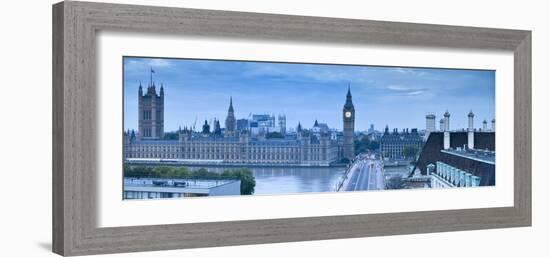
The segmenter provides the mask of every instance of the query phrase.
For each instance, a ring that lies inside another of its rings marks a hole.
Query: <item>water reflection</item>
[[[330,192],[335,190],[335,185],[344,172],[344,167],[255,167],[250,168],[256,180],[255,195],[291,194],[295,193],[318,192]],[[227,169],[232,169],[225,167],[201,167],[214,172],[222,172]],[[193,169],[198,169],[198,167],[190,167]]]

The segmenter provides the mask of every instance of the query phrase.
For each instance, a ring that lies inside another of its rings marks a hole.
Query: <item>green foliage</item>
[[[193,172],[188,168],[184,166],[178,168],[176,168],[175,172],[177,177],[180,178],[184,178],[192,176]]]
[[[341,159],[340,162],[341,163],[346,163],[346,164],[350,162],[351,161],[347,158],[345,157]]]
[[[255,186],[256,184],[255,179],[252,173],[249,169],[244,168],[240,168],[238,169],[230,170],[226,170],[220,175],[224,178],[236,178],[241,180],[241,195],[252,195],[254,192]]]
[[[152,173],[153,171],[153,176],[161,178],[171,178],[175,177],[175,169],[172,168],[167,166],[159,166],[154,168],[153,167]]]
[[[285,136],[281,133],[277,132],[271,132],[266,135],[267,140],[268,139],[275,139],[275,138],[279,139],[283,139],[284,137]]]
[[[419,152],[419,150],[417,146],[413,145],[405,145],[403,149],[403,156],[408,157],[406,158],[416,159],[417,155]]]
[[[393,176],[385,182],[385,189],[403,189],[404,187],[404,183],[403,179],[399,176]]]
[[[198,177],[207,178],[208,178],[212,177],[212,173],[211,175],[205,168],[201,168],[198,170],[194,171],[194,175]]]
[[[366,153],[368,150],[373,151],[378,150],[380,145],[378,141],[368,140],[370,139],[366,136],[363,136],[362,139],[354,141],[354,145],[355,153],[357,154],[362,153]]]
[[[165,132],[163,139],[166,140],[178,140],[179,138],[179,136],[177,132]]]
[[[123,167],[124,171],[124,177],[149,178],[189,179],[237,179],[241,180],[241,195],[250,195],[254,193],[254,189],[256,184],[255,179],[250,169],[242,168],[231,170],[226,170],[221,174],[209,171],[207,169],[203,168],[193,171],[186,167],[158,166],[154,167],[140,166],[131,166],[125,163]]]

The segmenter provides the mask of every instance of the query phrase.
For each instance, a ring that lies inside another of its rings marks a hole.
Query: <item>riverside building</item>
[[[228,112],[225,122],[226,126],[222,133],[211,128],[219,127],[219,120],[214,124],[209,124],[206,120],[201,133],[186,127],[177,131],[178,140],[167,140],[162,137],[164,133],[163,129],[164,97],[164,90],[161,86],[160,95],[156,95],[154,85],[147,89],[147,99],[157,97],[146,104],[140,104],[140,113],[156,113],[160,114],[151,116],[151,122],[143,122],[140,114],[139,129],[137,134],[133,131],[124,132],[124,157],[127,162],[137,162],[146,160],[164,162],[168,164],[172,162],[177,163],[245,164],[262,165],[328,166],[345,157],[353,159],[354,111],[349,88],[346,97],[343,114],[344,124],[344,141],[340,142],[331,136],[331,132],[324,129],[319,129],[319,124],[310,130],[306,129],[301,129],[292,135],[284,133],[282,138],[268,138],[263,132],[257,135],[246,128],[244,121],[235,119],[235,112],[232,98],[229,104]],[[280,115],[278,127],[280,132],[286,132],[286,116]],[[274,123],[274,118],[269,117],[268,121]],[[141,97],[142,90],[140,85],[139,92]],[[262,117],[256,117],[259,121]]]

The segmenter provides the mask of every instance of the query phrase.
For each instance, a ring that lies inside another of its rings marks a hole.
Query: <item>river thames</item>
[[[256,181],[255,191],[254,195],[264,195],[287,194],[319,192],[334,192],[338,181],[344,173],[345,167],[248,167],[252,172]],[[232,167],[203,167],[207,170],[220,173]],[[189,167],[194,170],[200,167]]]

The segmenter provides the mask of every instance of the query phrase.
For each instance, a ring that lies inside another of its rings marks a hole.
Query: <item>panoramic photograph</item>
[[[403,67],[194,59],[124,56],[123,61],[123,193],[124,200],[175,198],[209,196],[271,195],[313,193],[335,193],[356,191],[461,188],[492,186],[496,185],[495,164],[495,71],[437,68]]]

